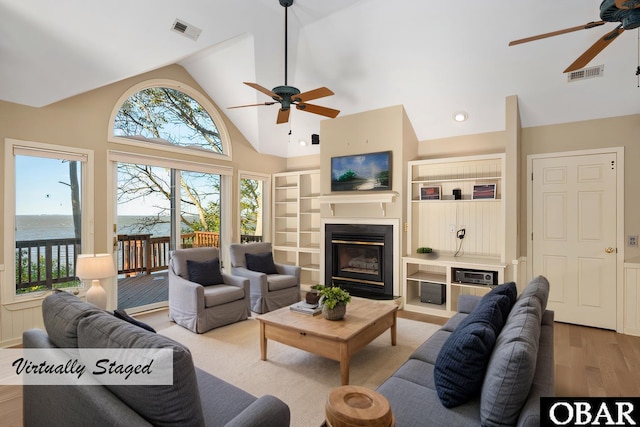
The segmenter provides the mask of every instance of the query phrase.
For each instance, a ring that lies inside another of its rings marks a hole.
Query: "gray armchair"
[[[217,264],[215,260],[219,260],[219,249],[211,247],[183,249],[171,251],[169,265],[169,318],[178,324],[197,333],[203,333],[211,329],[247,319],[250,315],[249,296],[249,279],[221,273],[218,267],[211,267]]]
[[[230,244],[231,274],[247,278],[250,282],[250,290],[251,310],[259,314],[268,312],[300,301],[300,273],[301,269],[299,266],[274,263],[268,254],[272,256],[272,246],[270,242],[257,242],[259,243],[235,244]],[[266,256],[267,262],[255,261],[262,256]],[[255,264],[262,264],[260,271],[255,271]]]

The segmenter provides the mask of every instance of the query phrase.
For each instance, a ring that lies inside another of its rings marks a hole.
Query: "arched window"
[[[215,157],[222,156],[228,160],[230,156],[230,146],[223,120],[213,105],[195,90],[181,83],[163,80],[153,80],[135,86],[125,93],[116,105],[117,107],[112,114],[109,139],[112,142],[126,143],[136,145],[140,144],[173,151],[196,150],[200,156],[206,153]]]

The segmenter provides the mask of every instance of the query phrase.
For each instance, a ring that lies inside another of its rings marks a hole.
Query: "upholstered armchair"
[[[250,315],[249,296],[249,279],[221,273],[219,263],[219,249],[212,247],[182,249],[171,251],[169,265],[169,318],[178,324],[197,333],[203,333],[211,329],[247,319]]]
[[[282,264],[273,262],[272,246],[270,242],[256,242],[258,243],[230,244],[231,274],[247,278],[250,282],[250,290],[251,310],[259,314],[268,312],[300,301],[300,266]]]

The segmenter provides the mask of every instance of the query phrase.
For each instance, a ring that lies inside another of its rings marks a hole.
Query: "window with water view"
[[[80,282],[75,277],[75,255],[80,252],[82,233],[82,191],[83,174],[82,161],[72,158],[51,158],[50,153],[45,157],[39,157],[35,151],[33,155],[15,155],[15,204],[16,294],[23,294],[61,287],[78,286]]]

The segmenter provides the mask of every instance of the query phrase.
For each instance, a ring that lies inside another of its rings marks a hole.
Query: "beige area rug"
[[[317,427],[323,423],[325,401],[331,389],[340,386],[340,367],[338,362],[269,340],[267,351],[267,361],[260,360],[259,323],[255,318],[213,330],[199,335],[177,325],[172,326],[158,332],[187,346],[191,351],[196,366],[256,396],[268,394],[275,395],[290,406],[293,427]],[[391,346],[390,332],[387,331],[351,358],[350,368],[350,385],[359,385],[375,389],[403,364],[412,352],[441,326],[399,318],[397,328],[397,346]]]

